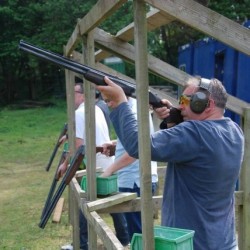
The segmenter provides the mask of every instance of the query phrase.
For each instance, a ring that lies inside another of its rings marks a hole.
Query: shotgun
[[[79,147],[74,156],[64,176],[63,177],[61,182],[57,190],[54,195],[49,201],[44,210],[42,213],[41,219],[39,225],[40,228],[44,229],[48,220],[52,213],[57,203],[66,187],[70,182],[75,175],[76,172],[79,168],[80,164],[81,164],[85,154],[85,145],[84,147],[83,145]]]
[[[55,172],[53,180],[51,185],[50,190],[45,203],[42,213],[41,218],[42,218],[47,210],[48,207],[51,202],[51,200],[53,196],[56,186],[59,180],[57,173],[58,169],[60,166],[65,160],[67,156],[68,152],[64,150],[61,155],[57,168]]]
[[[67,134],[68,127],[66,123],[65,123],[61,131],[56,144],[51,156],[49,160],[49,162],[47,166],[46,167],[46,171],[50,171],[49,170],[51,166],[55,156],[57,152],[59,147],[60,147],[61,143],[60,141],[61,137]]]
[[[135,93],[136,85],[132,83],[122,79],[114,76],[81,64],[70,59],[52,52],[43,49],[21,40],[19,43],[19,49],[20,49],[33,55],[51,62],[57,65],[63,66],[65,68],[74,72],[82,75],[87,80],[97,85],[106,85],[105,80],[104,82],[104,77],[107,76],[114,82],[121,87],[127,96],[132,97],[136,97]],[[167,122],[172,122],[177,124],[183,121],[180,112],[180,110],[172,107],[170,109],[170,116],[167,117]],[[154,108],[163,107],[163,105],[160,98],[149,90],[149,104]],[[174,118],[171,117],[172,113],[174,114],[173,116]],[[177,116],[178,120],[175,120]]]

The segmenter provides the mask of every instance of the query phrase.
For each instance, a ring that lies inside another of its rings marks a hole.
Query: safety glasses
[[[180,96],[179,104],[184,106],[188,106],[190,103],[190,102],[192,95],[184,95],[184,94]]]

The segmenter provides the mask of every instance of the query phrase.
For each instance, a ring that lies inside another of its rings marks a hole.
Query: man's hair
[[[223,85],[218,79],[214,78],[210,79],[209,88],[210,97],[214,100],[215,104],[215,106],[219,108],[224,109],[226,108],[226,106],[228,95]],[[192,85],[197,86],[197,91],[208,91],[199,87],[199,85],[201,78],[202,77],[192,77],[188,79],[187,84],[184,88],[184,89],[188,86]]]
[[[79,82],[78,82],[74,84],[76,85],[74,86],[79,86],[79,93],[80,91],[83,95],[84,91],[83,83]]]
[[[225,88],[221,82],[218,79],[212,78],[210,83],[211,87],[211,96],[214,101],[216,106],[220,108],[224,109],[226,108],[227,98],[228,100],[228,95]]]

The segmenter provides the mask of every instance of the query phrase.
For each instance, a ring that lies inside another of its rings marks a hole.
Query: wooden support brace
[[[63,209],[64,199],[62,196],[58,201],[56,206],[55,209],[53,217],[52,222],[57,223],[59,223],[61,218],[62,211]]]
[[[99,209],[107,208],[112,206],[115,205],[131,200],[135,199],[137,196],[137,194],[135,193],[120,193],[103,199],[101,199],[91,202],[88,203],[87,206],[89,212],[95,211]]]

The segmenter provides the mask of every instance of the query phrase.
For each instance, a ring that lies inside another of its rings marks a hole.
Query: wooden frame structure
[[[64,55],[110,74],[115,74],[111,69],[98,62],[111,54],[113,54],[129,62],[135,63],[136,71],[137,97],[138,105],[139,135],[139,152],[141,171],[141,188],[142,194],[141,198],[135,198],[133,194],[119,194],[106,199],[96,200],[95,169],[95,131],[90,129],[94,126],[95,122],[93,114],[94,108],[94,87],[90,84],[85,83],[86,101],[86,127],[87,133],[86,144],[88,145],[86,154],[88,161],[87,172],[78,172],[70,184],[70,217],[73,228],[73,235],[74,249],[79,249],[79,233],[78,224],[79,208],[83,211],[89,223],[89,249],[97,249],[97,233],[107,249],[124,249],[120,243],[98,214],[104,212],[139,211],[141,206],[144,250],[154,250],[153,227],[153,209],[161,207],[161,196],[152,198],[150,188],[151,177],[148,170],[150,166],[150,156],[149,137],[141,135],[149,134],[149,128],[147,116],[148,91],[148,71],[183,87],[189,75],[149,54],[147,50],[147,32],[158,28],[175,20],[180,21],[250,56],[250,30],[192,0],[134,0],[134,22],[121,30],[113,36],[98,28],[98,25],[128,0],[99,0],[86,16],[78,20],[77,24],[64,49]],[[250,184],[247,180],[250,176],[250,105],[230,95],[227,108],[241,116],[245,137],[245,155],[240,178],[240,191],[235,192],[236,203],[239,213],[238,238],[240,250],[250,249]],[[66,83],[68,110],[69,140],[70,148],[74,153],[74,105],[73,78],[75,74],[66,70]],[[81,189],[76,179],[84,174],[87,174],[89,191],[85,193]],[[82,44],[82,53],[74,51],[78,44]],[[146,3],[154,8],[146,14]],[[128,77],[116,73],[120,77],[125,79]],[[134,40],[134,46],[127,42]]]

